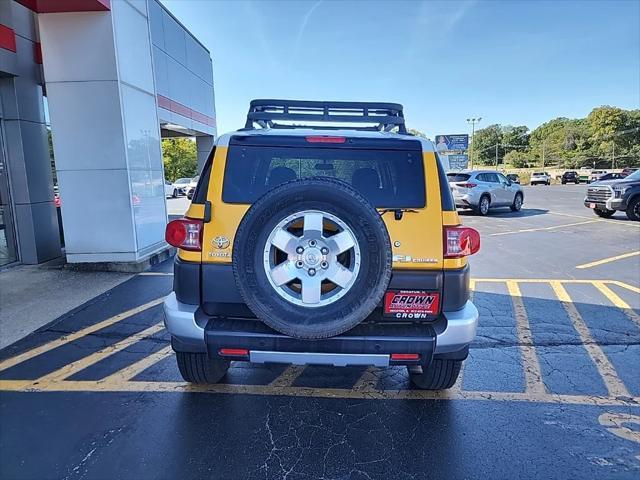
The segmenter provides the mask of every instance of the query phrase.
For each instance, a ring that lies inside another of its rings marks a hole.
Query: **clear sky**
[[[461,2],[327,1],[254,1],[162,0],[172,13],[205,44],[212,54],[219,134],[243,126],[250,98],[383,101],[404,103],[408,126],[423,131],[433,138],[437,134],[466,133],[469,129],[465,119],[471,116],[482,116],[480,127],[494,123],[535,126],[557,116],[584,117],[594,107],[605,104],[628,108],[640,108],[640,0],[616,1],[465,1]]]

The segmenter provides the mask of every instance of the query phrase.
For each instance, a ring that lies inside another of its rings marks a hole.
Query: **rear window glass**
[[[447,176],[449,182],[457,182],[466,181],[470,178],[470,174],[452,173],[448,173]]]
[[[420,208],[425,206],[425,190],[422,154],[421,150],[406,150],[339,148],[288,147],[276,146],[247,146],[231,145],[228,152],[222,198],[225,203],[252,203],[269,190],[285,182],[296,179],[316,177],[332,177],[349,183],[376,207],[383,208]]]

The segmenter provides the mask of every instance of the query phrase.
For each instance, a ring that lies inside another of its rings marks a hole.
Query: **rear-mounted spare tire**
[[[347,183],[331,178],[310,178],[285,183],[268,192],[251,206],[242,220],[236,234],[233,250],[233,269],[237,285],[245,302],[257,317],[270,327],[286,335],[304,339],[318,339],[331,337],[345,332],[364,320],[380,302],[389,284],[392,266],[392,253],[387,229],[379,214],[372,205]]]

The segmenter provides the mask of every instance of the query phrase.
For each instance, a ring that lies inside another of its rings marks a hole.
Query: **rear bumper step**
[[[408,324],[403,325],[371,323],[359,325],[344,334],[325,339],[313,340],[303,340],[285,335],[273,330],[260,321],[247,319],[225,319],[211,318],[205,328],[205,343],[210,357],[218,357],[220,349],[246,349],[250,351],[249,360],[261,363],[269,362],[278,363],[335,365],[365,365],[384,366],[396,364],[429,364],[435,349],[436,333],[429,324]],[[396,361],[391,359],[391,353],[401,353],[420,354],[419,359]]]
[[[297,365],[319,365],[342,366],[356,366],[361,365],[383,367],[390,365],[390,356],[382,354],[354,354],[332,353],[310,353],[288,352],[260,351],[250,351],[249,360],[254,363],[281,363]]]

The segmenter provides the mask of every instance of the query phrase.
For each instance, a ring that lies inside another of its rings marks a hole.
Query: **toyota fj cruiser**
[[[181,374],[190,383],[215,383],[223,378],[231,361],[293,364],[407,366],[413,382],[422,389],[444,389],[454,385],[477,329],[478,311],[469,299],[469,270],[466,257],[478,251],[480,242],[478,231],[461,226],[444,170],[432,142],[406,133],[402,105],[386,103],[329,102],[253,100],[243,129],[219,137],[202,173],[186,217],[167,224],[166,241],[179,249],[174,264],[174,291],[164,302],[165,321]]]

